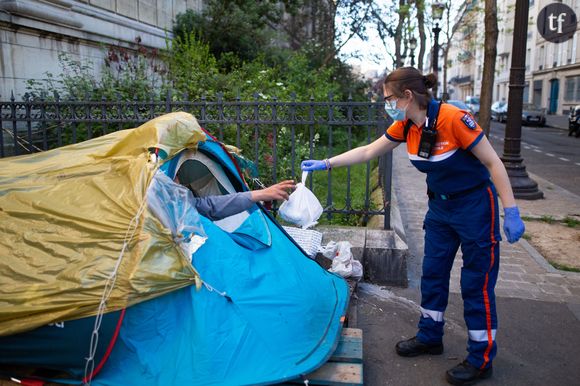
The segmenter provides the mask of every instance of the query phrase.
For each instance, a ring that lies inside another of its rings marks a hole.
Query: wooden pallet
[[[315,371],[305,376],[304,379],[299,379],[283,384],[287,385],[305,384],[306,379],[309,385],[334,385],[338,386],[349,385],[363,385],[363,365],[362,330],[353,328],[343,328],[338,346],[328,362]]]

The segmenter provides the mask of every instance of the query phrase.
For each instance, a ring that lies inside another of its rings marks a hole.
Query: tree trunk
[[[498,24],[497,23],[497,5],[496,0],[485,0],[485,29],[484,52],[484,61],[482,83],[480,94],[480,106],[478,123],[483,129],[486,135],[489,135],[491,115],[491,109],[493,90],[495,67],[497,52]]]
[[[405,15],[405,10],[404,12],[406,0],[399,0],[399,18],[394,37],[395,43],[395,59],[396,63],[394,63],[394,68],[397,68],[401,66],[401,52],[402,32],[403,26],[406,18]]]
[[[422,73],[423,69],[423,61],[426,49],[425,45],[426,41],[425,25],[424,23],[425,19],[424,15],[425,9],[425,0],[417,0],[416,2],[417,14],[417,18],[419,34],[419,53],[416,58],[417,58],[417,67]]]
[[[443,51],[443,64],[444,62],[443,71],[443,77],[442,84],[443,86],[442,99],[445,100],[449,99],[448,91],[447,86],[447,65],[450,42],[448,42]]]

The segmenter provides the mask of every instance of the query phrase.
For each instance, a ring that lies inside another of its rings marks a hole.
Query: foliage
[[[239,0],[212,1],[203,18],[189,11],[178,16],[174,40],[167,40],[166,50],[158,51],[142,46],[139,38],[131,47],[110,46],[105,48],[105,62],[98,67],[89,61],[80,61],[67,54],[59,56],[62,73],[58,76],[47,73],[45,79],[29,81],[29,96],[33,98],[82,100],[159,101],[170,91],[174,101],[187,99],[193,101],[221,98],[226,101],[239,99],[243,101],[325,101],[332,95],[334,99],[345,100],[350,97],[355,100],[367,100],[363,91],[368,85],[354,76],[349,66],[335,58],[328,59],[327,54],[334,48],[324,47],[314,41],[303,44],[300,49],[292,50],[279,46],[285,38],[272,32],[271,24],[281,20],[280,3],[286,11],[295,9],[303,1],[279,1],[247,2]],[[335,131],[330,142],[329,127],[316,124],[303,125],[297,123],[274,125],[270,127],[242,127],[237,123],[208,129],[222,138],[224,142],[239,145],[248,160],[257,161],[262,181],[268,184],[284,178],[299,177],[301,160],[326,155],[327,149],[318,145],[331,146],[335,154],[347,149],[349,141],[359,142],[364,134],[354,133],[350,139],[344,129]],[[100,126],[74,123],[65,127],[56,121],[63,144],[80,141],[116,129],[125,128],[122,124],[109,128],[106,123]],[[353,207],[361,207],[364,199],[364,173],[353,172],[351,179]],[[130,117],[135,105],[128,103],[111,113]],[[337,119],[347,113],[336,107],[332,112]],[[269,105],[259,114],[271,114],[274,105]],[[359,222],[357,216],[339,220],[351,223]],[[343,184],[333,184],[333,189],[345,189]],[[75,112],[67,111],[65,115],[75,117]],[[335,172],[337,176],[345,174],[347,170]],[[344,192],[340,191],[335,197],[342,197]],[[272,40],[281,39],[271,46]],[[338,206],[347,204],[339,201]]]
[[[576,228],[574,227],[580,226],[580,220],[567,216],[563,221],[566,225],[567,226],[571,228]]]
[[[196,13],[193,9],[177,15],[173,32],[176,37],[186,37],[193,31],[203,42],[207,44],[211,52],[216,58],[221,59],[222,55],[232,53],[243,61],[255,59],[267,49],[273,36],[273,30],[268,26],[277,24],[281,21],[284,9],[290,12],[295,11],[303,1],[286,1],[282,2],[275,0],[256,1],[232,0],[210,0],[204,6],[203,13]]]
[[[137,38],[132,49],[119,46],[108,46],[103,65],[97,70],[91,60],[82,61],[74,59],[72,55],[62,52],[58,56],[61,72],[58,77],[49,72],[45,73],[46,78],[40,80],[32,79],[27,81],[27,97],[34,99],[45,98],[49,100],[57,97],[61,99],[92,100],[132,100],[136,99],[143,100],[149,99],[154,91],[165,88],[165,79],[167,71],[160,57],[157,49],[151,49],[141,45],[141,39]]]

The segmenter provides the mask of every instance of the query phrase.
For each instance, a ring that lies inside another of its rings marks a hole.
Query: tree
[[[419,32],[419,54],[415,57],[417,57],[417,68],[422,71],[423,67],[423,61],[426,49],[426,44],[425,21],[424,15],[425,11],[425,0],[415,0],[416,13],[417,17],[417,24]]]
[[[176,37],[187,38],[192,31],[204,42],[209,44],[211,53],[219,60],[224,55],[233,53],[241,60],[252,60],[271,46],[271,41],[275,40],[274,31],[272,27],[278,25],[286,13],[296,12],[297,8],[302,5],[302,1],[289,1],[268,0],[256,1],[234,0],[208,0],[202,13],[197,13],[190,9],[183,13],[177,15],[173,32]]]
[[[498,26],[497,21],[497,5],[496,0],[485,0],[485,14],[484,18],[485,28],[484,53],[484,61],[482,83],[480,97],[479,124],[484,130],[486,135],[489,135],[491,115],[491,108],[495,70],[495,65],[497,53]]]

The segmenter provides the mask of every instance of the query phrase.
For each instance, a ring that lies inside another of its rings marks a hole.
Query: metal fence
[[[43,151],[86,140],[118,130],[135,127],[157,116],[174,111],[184,111],[193,114],[202,126],[222,141],[242,149],[245,156],[258,166],[261,179],[268,183],[300,175],[300,161],[305,158],[325,158],[373,140],[383,134],[388,122],[381,103],[374,102],[369,94],[367,101],[334,101],[331,95],[327,101],[308,101],[265,99],[259,94],[255,94],[253,100],[224,100],[220,94],[193,101],[167,93],[163,98],[152,98],[147,101],[97,100],[60,100],[57,94],[51,98],[36,99],[0,101],[0,158]],[[342,180],[335,183],[332,170],[326,174],[325,198],[318,192],[328,220],[336,214],[360,216],[364,224],[371,215],[384,215],[384,228],[390,230],[391,160],[390,155],[379,158],[379,181],[371,181],[371,161],[364,168],[364,198],[352,196],[353,175],[350,167],[346,168],[346,174]],[[376,209],[371,202],[371,187],[377,183],[381,187],[384,206]],[[335,191],[339,184],[344,194],[337,198]],[[361,176],[356,175],[358,183],[360,192]],[[354,198],[363,204],[353,205]],[[312,178],[308,181],[312,189]]]

